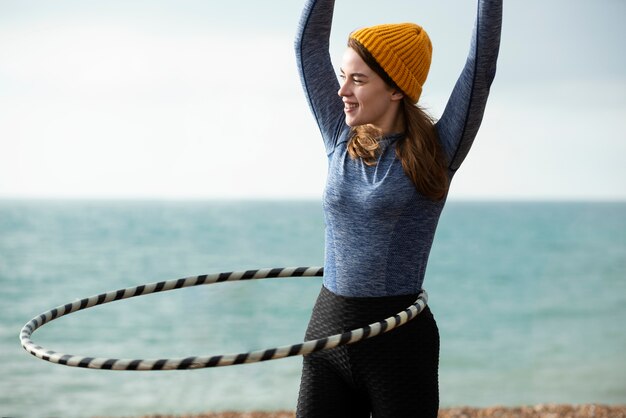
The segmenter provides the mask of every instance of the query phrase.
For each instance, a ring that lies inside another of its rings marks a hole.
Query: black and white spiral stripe
[[[324,338],[291,345],[243,353],[211,356],[194,356],[185,358],[165,359],[121,359],[88,357],[66,354],[46,349],[32,342],[31,336],[34,331],[53,320],[77,311],[118,300],[193,286],[231,281],[255,279],[323,276],[323,267],[298,267],[296,268],[279,268],[220,273],[196,276],[142,285],[101,294],[56,307],[30,320],[21,330],[20,339],[22,347],[31,354],[41,359],[54,363],[70,366],[97,369],[120,370],[176,370],[226,366],[271,360],[307,354],[357,342],[389,331],[406,323],[415,317],[427,306],[427,293],[423,291],[413,305],[393,316],[361,328]]]

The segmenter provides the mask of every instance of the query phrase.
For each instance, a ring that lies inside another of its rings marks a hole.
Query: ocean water
[[[194,413],[210,410],[294,409],[298,389],[301,357],[246,365],[188,371],[128,372],[82,369],[51,364],[29,355],[19,346],[18,331],[33,317],[57,305],[110,290],[200,274],[268,267],[321,265],[323,261],[323,215],[319,201],[145,202],[119,201],[0,201],[0,416],[47,417],[127,416],[154,413]],[[441,218],[424,283],[442,336],[440,384],[441,405],[515,405],[541,403],[626,403],[626,203],[449,202]],[[31,336],[36,343],[59,352],[100,357],[147,358],[232,353],[300,342],[321,281],[318,277],[226,283],[189,288],[120,301],[68,315],[42,327]]]

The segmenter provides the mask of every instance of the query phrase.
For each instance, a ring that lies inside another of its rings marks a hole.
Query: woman
[[[327,183],[323,199],[326,226],[324,282],[307,330],[306,340],[313,339],[355,328],[383,319],[409,306],[421,291],[428,257],[450,182],[469,150],[479,127],[495,71],[500,35],[502,0],[479,0],[478,16],[469,57],[440,120],[436,124],[416,106],[429,70],[432,47],[425,30],[416,24],[381,25],[357,30],[351,34],[340,68],[341,81],[339,85],[328,52],[334,0],[307,0],[296,41],[296,56],[305,93],[322,134],[329,163]],[[406,325],[381,336],[353,345],[305,356],[297,412],[297,417],[386,417],[395,418],[436,416],[438,412],[438,374],[439,336],[435,321],[428,308]]]

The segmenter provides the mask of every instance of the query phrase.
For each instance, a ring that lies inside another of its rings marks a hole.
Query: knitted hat
[[[424,29],[418,25],[411,23],[403,23],[399,24],[385,24],[359,29],[350,34],[350,38],[354,39],[365,47],[389,76],[406,95],[416,103],[422,93],[422,87],[426,80],[431,63],[432,49],[431,41]]]

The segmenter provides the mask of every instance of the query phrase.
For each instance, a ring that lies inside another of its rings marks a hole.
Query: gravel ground
[[[439,418],[565,418],[626,418],[626,405],[613,406],[589,404],[587,405],[541,405],[521,407],[497,407],[479,408],[461,407],[440,409]],[[192,415],[155,415],[145,416],[140,418],[296,418],[293,411],[276,411],[274,412],[229,412],[207,413]]]

